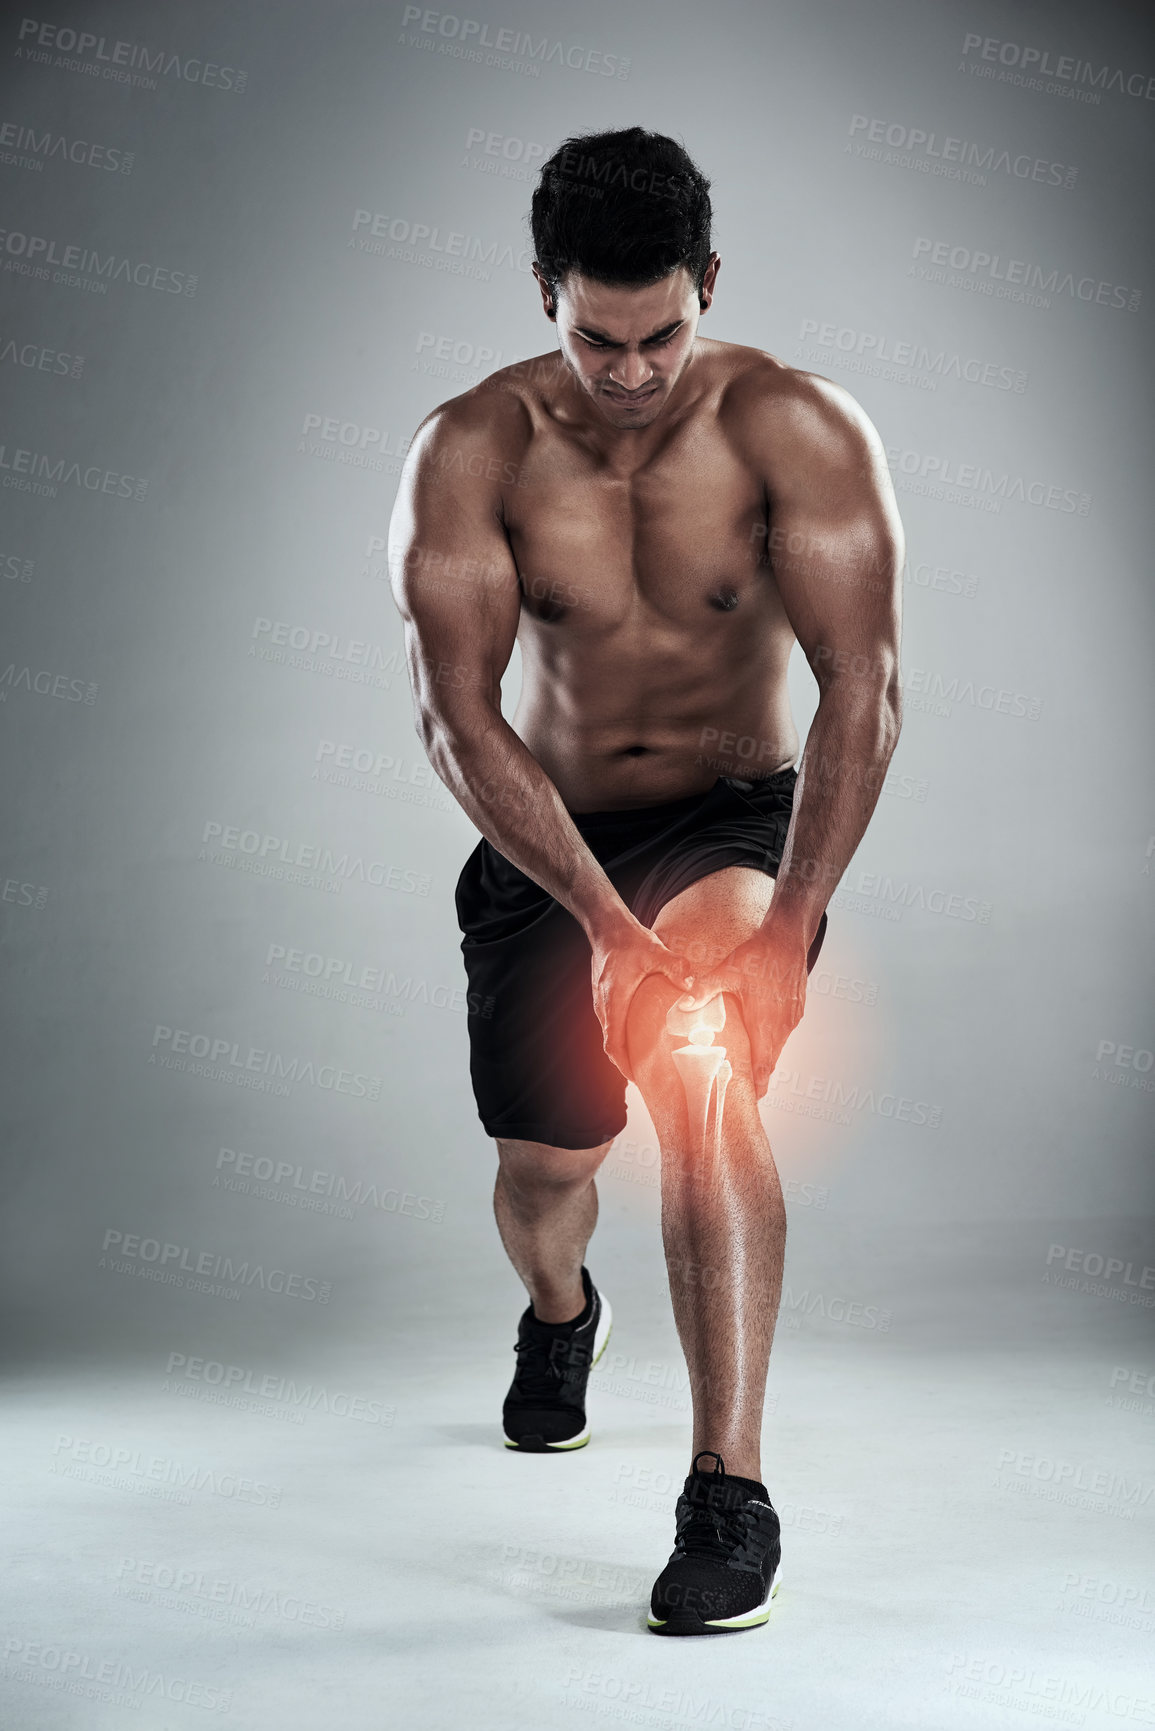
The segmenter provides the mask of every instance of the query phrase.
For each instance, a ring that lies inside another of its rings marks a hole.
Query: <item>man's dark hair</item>
[[[606,284],[646,286],[685,266],[701,295],[703,276],[709,260],[712,210],[709,194],[710,184],[680,144],[666,136],[637,128],[569,137],[542,166],[531,204],[531,228],[537,262],[555,303],[563,278],[570,269]]]

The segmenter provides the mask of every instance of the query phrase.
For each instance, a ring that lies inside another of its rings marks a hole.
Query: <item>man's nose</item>
[[[624,390],[632,391],[641,389],[653,378],[652,369],[639,352],[630,352],[611,369],[610,378]]]

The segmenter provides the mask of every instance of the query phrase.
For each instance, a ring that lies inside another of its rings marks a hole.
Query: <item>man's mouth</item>
[[[659,388],[656,384],[640,392],[634,393],[617,393],[607,390],[603,392],[607,399],[616,406],[627,408],[631,408],[644,405],[657,395]]]

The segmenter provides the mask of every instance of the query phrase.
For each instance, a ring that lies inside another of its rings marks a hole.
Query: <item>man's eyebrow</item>
[[[579,335],[615,346],[622,346],[619,342],[606,333],[597,330],[591,327],[580,327],[574,326],[575,330]],[[652,333],[640,341],[649,342],[661,339],[672,334],[684,323],[684,319],[680,319]]]

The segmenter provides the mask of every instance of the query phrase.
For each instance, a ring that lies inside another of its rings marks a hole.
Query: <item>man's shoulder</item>
[[[737,344],[717,344],[728,352],[718,360],[723,383],[725,411],[737,421],[754,425],[795,428],[799,433],[852,429],[866,422],[864,411],[847,389],[826,377],[791,365],[770,352]]]
[[[495,371],[459,395],[442,402],[425,417],[412,441],[432,446],[456,442],[506,458],[517,458],[526,449],[533,432],[536,405],[541,401],[543,391],[556,375],[558,356],[553,352],[515,362]]]
[[[813,478],[819,470],[864,468],[880,457],[883,442],[859,402],[842,386],[821,375],[790,365],[766,351],[726,344],[729,351],[720,414],[736,444],[771,481],[804,471]]]

